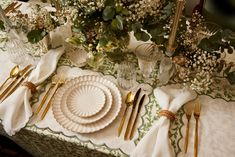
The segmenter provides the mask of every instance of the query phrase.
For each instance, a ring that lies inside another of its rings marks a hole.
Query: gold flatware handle
[[[41,116],[41,120],[43,120],[48,111],[50,107],[54,96],[59,87],[59,83],[57,83],[56,86],[56,88],[49,100],[49,102],[48,102],[46,107]]]
[[[187,124],[185,132],[185,142],[184,147],[185,153],[187,153],[188,145],[189,131],[190,125],[189,121],[190,123],[190,117],[187,121]]]
[[[197,157],[198,155],[198,119],[196,119],[196,123],[195,132],[194,147],[194,157]]]
[[[127,140],[128,138],[129,133],[131,128],[131,123],[133,118],[133,114],[134,114],[137,103],[139,97],[140,91],[141,93],[141,88],[139,88],[134,97],[133,106],[132,104],[131,114],[128,121],[126,131],[124,136],[124,140]]]
[[[7,6],[4,10],[5,15],[6,14],[12,10],[17,4],[17,2],[12,2],[11,4]]]
[[[38,114],[42,108],[44,104],[46,101],[46,100],[48,97],[51,90],[54,86],[52,84],[49,89],[48,89],[41,102],[37,109],[36,108],[35,114]]]
[[[3,97],[4,99],[4,97],[9,91],[12,87],[12,85],[13,87],[16,82],[17,82],[17,78],[16,78],[11,82],[12,83],[8,85],[6,89],[2,92],[0,96],[0,100],[2,100]]]
[[[1,102],[2,98],[4,98],[4,97],[15,84],[21,76],[23,76],[29,69],[32,65],[30,65],[26,66],[23,70],[21,70],[19,74],[21,74],[15,78],[6,88],[1,94],[0,96],[0,100]]]
[[[124,135],[124,140],[127,140],[128,139],[129,131],[130,133],[131,124],[133,113],[135,111],[132,111],[128,121],[128,123],[125,134]],[[132,110],[134,110],[133,107]]]
[[[0,87],[0,91],[1,90],[10,78],[9,76],[3,83]]]
[[[118,130],[118,137],[119,137],[122,131],[122,130],[126,117],[128,107],[126,107],[124,113],[124,114],[120,123]]]
[[[25,73],[23,77],[21,77],[19,81],[9,92],[4,98],[2,101],[3,101],[13,93],[22,83],[26,78],[32,71],[34,69],[31,69]]]

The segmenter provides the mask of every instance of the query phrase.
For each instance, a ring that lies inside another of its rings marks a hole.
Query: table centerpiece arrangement
[[[182,13],[185,2],[181,0],[177,1],[141,0],[134,1],[118,0],[100,0],[95,2],[88,0],[70,0],[68,1],[51,1],[51,5],[55,7],[55,12],[50,12],[37,6],[33,10],[30,16],[17,11],[9,14],[9,18],[17,29],[19,28],[26,33],[29,42],[34,43],[41,41],[50,31],[63,24],[68,18],[71,23],[72,37],[68,38],[66,41],[77,46],[83,46],[88,53],[88,64],[95,69],[103,63],[103,59],[107,57],[113,62],[119,63],[125,59],[127,54],[131,54],[127,48],[130,40],[130,32],[133,32],[135,38],[140,41],[147,42],[151,42],[157,45],[160,51],[164,53],[166,58],[172,65],[170,69],[171,73],[166,80],[172,80],[180,82],[200,93],[206,93],[211,91],[211,86],[213,83],[213,76],[217,75],[225,77],[230,84],[234,84],[235,73],[233,69],[234,64],[225,61],[225,57],[233,52],[235,44],[235,39],[232,32],[206,20],[196,11],[191,18],[186,18]],[[3,22],[1,22],[1,28],[4,28]],[[169,48],[172,52],[169,56]],[[161,65],[164,69],[165,64]],[[168,83],[169,81],[163,82]]]

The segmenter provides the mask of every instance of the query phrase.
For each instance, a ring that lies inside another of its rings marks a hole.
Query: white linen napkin
[[[172,157],[174,156],[172,147],[169,138],[168,134],[170,125],[170,121],[167,117],[163,116],[159,119],[159,120],[155,122],[150,130],[143,138],[138,144],[136,148],[134,150],[131,155],[131,157]],[[154,97],[155,95],[157,101],[163,110],[167,110],[176,113],[181,107],[183,105],[189,101],[194,99],[196,97],[196,93],[192,91],[185,89],[181,89],[166,87],[162,87],[160,88],[156,88],[154,91]]]
[[[13,135],[22,128],[26,125],[32,115],[32,110],[30,105],[29,100],[31,96],[31,92],[28,88],[24,86],[20,86],[19,88],[0,104],[0,118],[2,121],[3,126],[7,134],[11,136]],[[36,67],[32,72],[27,81],[29,81],[37,85],[43,82],[44,81],[55,71],[57,63],[59,59],[64,52],[64,46],[60,46],[60,47],[53,49],[50,50],[41,58]],[[54,40],[58,42],[57,38]],[[58,37],[59,36],[55,36],[53,37]],[[56,45],[56,43],[53,44]]]

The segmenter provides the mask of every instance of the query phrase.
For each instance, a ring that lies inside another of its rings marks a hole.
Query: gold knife
[[[24,75],[29,69],[32,65],[29,65],[27,66],[23,69],[21,70],[19,74],[6,88],[1,94],[0,97],[0,101],[3,97],[4,99],[4,97],[15,84],[18,80],[18,79]]]
[[[144,94],[141,98],[139,103],[137,113],[132,127],[130,137],[129,139],[132,140],[134,133],[134,132],[136,125],[140,112],[141,109],[144,101],[144,99],[146,95]]]
[[[29,70],[22,76],[18,82],[9,92],[4,98],[2,101],[3,101],[15,91],[22,83],[28,76],[32,71],[34,69],[31,69]]]
[[[47,105],[41,116],[41,120],[43,120],[51,105],[53,98],[56,93],[58,89],[63,83],[60,79],[55,86],[55,89],[47,104]]]
[[[42,108],[48,97],[51,90],[54,86],[52,83],[51,85],[44,96],[41,102],[35,112],[35,114],[38,114]]]
[[[139,95],[141,91],[141,88],[139,88],[135,95],[133,103],[133,105],[130,117],[128,123],[124,137],[124,140],[127,140],[128,139],[129,131],[130,133],[131,123],[133,118],[133,114],[135,111],[136,105],[138,101]]]

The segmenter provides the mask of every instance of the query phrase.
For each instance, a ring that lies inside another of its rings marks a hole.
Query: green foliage
[[[113,18],[115,15],[115,8],[111,6],[106,6],[104,10],[103,11],[103,19],[106,21],[113,19]]]
[[[124,60],[125,60],[126,54],[125,52],[122,51],[124,50],[118,49],[113,52],[108,52],[106,53],[109,59],[110,59],[115,62],[119,63]]]
[[[150,29],[149,33],[151,34],[152,38],[151,40],[160,45],[164,43],[165,41],[164,35],[166,35],[166,32],[164,30],[162,25],[157,25],[155,28],[151,29]]]
[[[114,29],[124,30],[123,29],[123,20],[121,16],[117,15],[115,19],[113,19],[111,24]]]
[[[74,36],[69,38],[65,41],[74,45],[80,45],[84,43],[86,39],[84,37],[80,36]]]
[[[162,12],[162,16],[160,16],[160,20],[167,20],[172,14],[172,8],[174,7],[174,3],[173,2],[169,2],[163,9]]]
[[[31,43],[36,43],[43,39],[43,37],[47,34],[42,30],[31,30],[27,35],[28,41]]]
[[[216,34],[211,36],[212,37],[202,39],[199,45],[197,46],[200,48],[206,51],[210,51],[208,52],[215,51],[219,51],[221,48],[221,52],[223,52],[225,48],[226,49],[228,50],[228,53],[233,53],[233,50],[231,46],[234,46],[232,45],[231,45],[231,41],[230,41],[230,45],[227,41],[223,41],[223,36],[222,32],[217,32]]]
[[[1,20],[0,21],[0,30],[5,30],[4,22]]]
[[[151,38],[150,37],[145,31],[138,30],[137,32],[134,32],[134,36],[135,36],[137,40],[146,41],[147,41]]]

